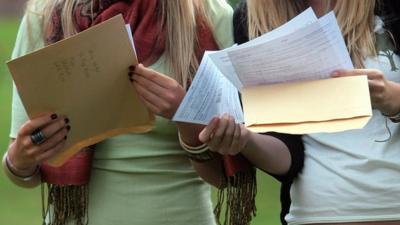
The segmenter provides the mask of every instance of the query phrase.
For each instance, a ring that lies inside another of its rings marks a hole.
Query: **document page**
[[[183,101],[179,107],[173,119],[175,121],[194,123],[207,125],[213,117],[228,113],[235,118],[235,121],[239,123],[243,123],[243,114],[240,103],[238,91],[222,74],[216,67],[209,56],[209,52],[206,52],[203,57],[201,64],[191,85]]]
[[[235,45],[229,48],[211,53],[210,52],[210,56],[215,64],[218,68],[232,83],[238,90],[241,90],[243,86],[229,57],[228,52],[249,47],[281,37],[289,34],[318,20],[315,14],[311,8],[309,8],[283,25],[263,35],[248,42],[244,43],[240,45]]]
[[[312,24],[282,37],[250,47],[232,50],[228,52],[229,57],[241,82],[245,87],[287,82],[322,79],[330,77],[330,73],[337,69],[353,69],[352,62],[347,51],[343,51],[344,41],[340,33],[333,11]]]

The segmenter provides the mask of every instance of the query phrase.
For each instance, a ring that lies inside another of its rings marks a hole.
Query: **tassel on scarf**
[[[62,166],[57,168],[44,164],[41,168],[42,180],[48,184],[42,184],[42,200],[43,224],[52,225],[65,225],[72,221],[74,225],[84,225],[88,224],[88,198],[89,194],[88,189],[88,184],[90,176],[92,156],[94,152],[85,149],[74,156],[70,159]],[[47,195],[45,192],[45,185],[47,188]]]
[[[217,219],[218,224],[221,225],[221,212],[225,209],[224,215],[225,219],[224,220],[223,225],[249,225],[252,219],[256,214],[256,208],[255,199],[257,191],[256,171],[244,157],[240,156],[224,156],[224,167],[226,176],[224,183],[224,188],[219,189],[218,193],[217,202],[214,212]]]

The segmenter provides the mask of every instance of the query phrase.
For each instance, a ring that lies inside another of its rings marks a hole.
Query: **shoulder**
[[[206,10],[211,19],[214,23],[214,20],[223,19],[224,17],[228,17],[232,18],[233,14],[233,10],[231,6],[228,4],[226,0],[206,0],[205,2],[204,0]]]
[[[214,36],[220,48],[225,48],[229,47],[233,45],[233,21],[232,23],[233,15],[233,10],[231,6],[224,0],[205,0],[204,2],[207,15],[210,19],[212,26]]]
[[[40,48],[44,46],[43,37],[42,26],[43,22],[44,4],[39,1],[33,1],[28,4],[24,15],[21,21],[18,32],[13,53],[11,58],[15,58],[26,54]]]

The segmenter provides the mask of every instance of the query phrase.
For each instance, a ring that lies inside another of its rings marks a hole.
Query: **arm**
[[[155,114],[171,120],[185,95],[185,91],[179,83],[173,79],[167,76],[150,69],[146,68],[142,65],[139,65],[134,68],[132,67],[130,72],[131,80],[135,88],[141,99],[150,111]],[[216,186],[220,186],[223,176],[220,157],[216,157],[215,159],[207,162],[199,163],[192,161],[194,167],[202,178],[208,182]],[[202,144],[198,138],[199,133],[205,127],[203,125],[184,123],[175,123],[181,135],[182,141],[191,146],[197,146]]]
[[[292,179],[302,168],[304,156],[304,149],[300,136],[293,136],[274,133],[263,134],[259,134],[251,132],[241,124],[236,124],[234,120],[231,116],[225,115],[223,117],[212,120],[207,127],[204,128],[199,137],[202,142],[207,143],[211,151],[217,152],[222,155],[235,155],[240,153],[248,159],[252,164],[266,172],[272,174],[281,181]]]

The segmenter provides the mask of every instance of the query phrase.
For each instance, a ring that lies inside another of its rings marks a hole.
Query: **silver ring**
[[[30,135],[30,139],[31,138],[33,144],[38,145],[39,145],[46,141],[46,138],[42,131],[38,130],[34,132]]]

